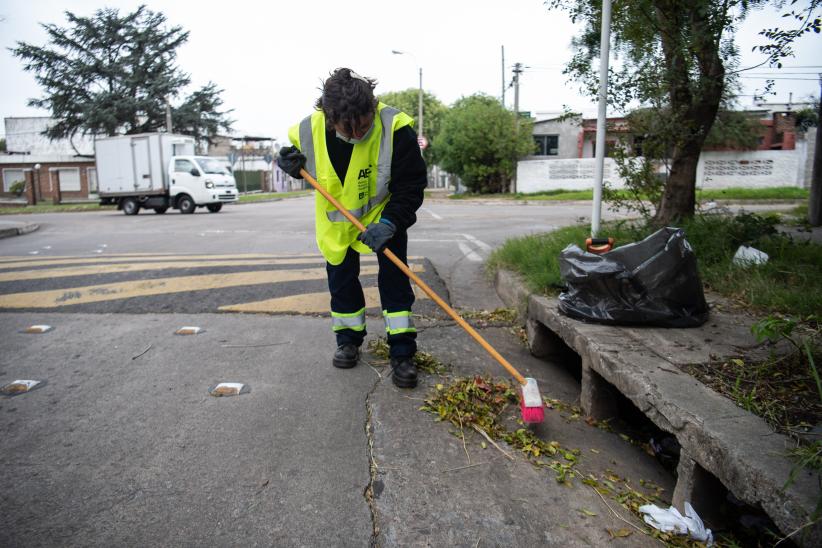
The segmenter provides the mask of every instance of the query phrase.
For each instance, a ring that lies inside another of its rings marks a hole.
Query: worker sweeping
[[[289,131],[289,138],[293,146],[279,150],[278,166],[293,177],[302,179],[302,168],[365,226],[363,233],[321,194],[316,193],[315,214],[316,242],[325,259],[331,302],[332,327],[335,334],[337,347],[332,359],[332,366],[345,369],[357,365],[361,346],[366,335],[365,300],[359,278],[361,254],[376,251],[379,265],[378,286],[390,353],[392,382],[403,389],[416,387],[418,374],[413,358],[416,351],[416,333],[411,312],[414,294],[408,277],[380,252],[387,248],[407,266],[407,229],[415,223],[417,209],[421,206],[427,181],[427,170],[412,125],[413,119],[405,113],[377,101],[373,92],[377,81],[362,76],[348,68],[338,68],[323,83],[322,94],[315,104],[316,110]]]

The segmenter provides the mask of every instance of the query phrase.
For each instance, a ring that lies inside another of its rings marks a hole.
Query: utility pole
[[[522,63],[515,63],[513,72],[514,76],[513,80],[514,86],[514,103],[515,125],[515,147],[519,137],[520,118],[519,111],[519,75],[522,71]],[[511,193],[517,193],[517,159],[515,154],[514,163],[514,175],[512,181]]]
[[[820,123],[822,123],[822,74],[819,74],[820,92],[820,102],[818,105],[818,118],[816,130],[816,140],[814,150],[814,154],[811,183],[811,189],[809,201],[809,224],[812,226],[822,226],[822,133],[820,130]]]
[[[502,86],[501,103],[504,109],[505,107],[505,100],[506,80],[505,67],[504,44],[501,47],[501,74],[502,78],[501,82]]]

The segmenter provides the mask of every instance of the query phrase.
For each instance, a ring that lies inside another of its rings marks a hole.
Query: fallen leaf
[[[621,528],[616,530],[606,529],[609,534],[612,538],[621,538],[630,536],[633,532],[625,528]]]
[[[583,508],[583,509],[578,510],[588,516],[597,516],[597,514],[589,510]]]

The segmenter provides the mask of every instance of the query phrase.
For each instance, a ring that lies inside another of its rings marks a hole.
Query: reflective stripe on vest
[[[301,152],[306,156],[305,170],[316,180],[317,179],[316,158],[314,150],[314,146],[311,123],[311,117],[310,115],[301,121],[299,129],[299,136],[301,148]]]
[[[383,315],[386,327],[386,331],[389,335],[393,335],[402,333],[417,332],[410,311],[388,312],[383,309]]]
[[[356,331],[360,331],[364,330],[366,326],[365,313],[365,307],[360,310],[352,313],[340,313],[332,311],[331,313],[332,319],[332,327],[333,331],[339,331],[345,329],[350,329]]]

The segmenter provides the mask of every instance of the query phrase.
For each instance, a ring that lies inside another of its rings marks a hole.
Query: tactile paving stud
[[[194,326],[184,326],[175,331],[175,334],[180,335],[196,335],[204,332],[205,330],[203,328]]]
[[[250,386],[246,384],[240,383],[224,382],[209,388],[210,395],[217,397],[221,397],[236,396],[250,392]]]
[[[25,393],[30,391],[42,383],[41,381],[33,380],[16,380],[1,387],[0,388],[0,394],[11,396]]]
[[[32,334],[37,334],[44,333],[53,329],[53,327],[49,325],[44,325],[33,325],[26,327],[22,332]]]

